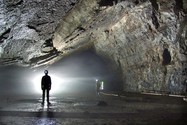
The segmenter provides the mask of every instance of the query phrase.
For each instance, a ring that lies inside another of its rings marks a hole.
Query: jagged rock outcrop
[[[52,43],[52,37],[58,24],[69,11],[76,4],[77,0],[34,0],[0,0],[0,54],[1,60],[9,58],[14,58],[14,59],[18,58],[23,63],[33,63],[38,61],[48,56],[53,55],[54,51],[56,51]]]
[[[80,5],[72,11],[64,20],[56,31],[54,36],[53,43],[56,48],[64,53],[70,53],[85,47],[94,47],[97,54],[110,60],[111,65],[117,70],[120,75],[121,73],[124,84],[124,90],[129,91],[141,92],[142,91],[150,91],[168,93],[184,93],[185,89],[186,69],[186,19],[186,2],[183,0],[174,0],[170,1],[166,0],[120,0],[116,1],[112,0],[109,1],[103,0],[98,1],[84,0],[84,4],[79,3]]]
[[[187,20],[186,16],[187,10],[187,2],[184,0],[78,0],[57,0],[53,1],[43,0],[33,0],[29,1],[19,0],[14,1],[4,0],[0,0],[0,58],[8,58],[6,57],[14,58],[19,57],[19,59],[29,63],[36,62],[43,63],[46,61],[40,61],[45,59],[49,60],[56,57],[56,53],[58,52],[62,53],[62,56],[68,54],[87,48],[94,48],[97,54],[108,60],[111,69],[118,73],[123,81],[123,90],[136,92],[149,91],[168,93],[181,94],[185,92],[185,81],[187,73],[187,44],[186,40],[187,36]]]

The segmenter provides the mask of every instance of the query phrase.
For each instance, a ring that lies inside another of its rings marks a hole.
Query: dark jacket
[[[42,90],[46,89],[49,90],[51,89],[51,80],[50,76],[46,75],[42,77],[41,86]]]

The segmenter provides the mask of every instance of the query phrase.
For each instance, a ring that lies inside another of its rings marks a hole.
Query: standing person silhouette
[[[97,96],[100,96],[100,89],[101,85],[99,80],[97,78],[96,80],[96,92]]]
[[[44,71],[45,75],[42,77],[41,84],[41,88],[43,92],[42,99],[42,104],[44,104],[45,100],[45,93],[47,90],[47,103],[50,104],[49,99],[49,92],[51,89],[51,78],[48,74],[48,70],[46,70]]]

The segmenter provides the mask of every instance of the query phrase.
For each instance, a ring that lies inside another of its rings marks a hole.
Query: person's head
[[[44,72],[46,76],[48,74],[48,70],[46,70]]]

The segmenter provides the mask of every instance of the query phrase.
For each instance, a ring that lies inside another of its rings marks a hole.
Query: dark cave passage
[[[0,76],[1,85],[0,92],[1,95],[36,95],[41,94],[41,79],[44,74],[44,70],[47,69],[52,80],[52,86],[51,93],[52,95],[74,96],[82,96],[80,97],[89,96],[95,96],[95,92],[96,80],[97,79],[104,82],[104,91],[117,91],[122,90],[120,78],[119,78],[118,74],[113,71],[108,64],[109,64],[108,60],[104,59],[96,54],[93,49],[89,49],[84,51],[75,53],[63,58],[55,63],[51,65],[37,68],[22,67],[16,66],[12,66],[0,67],[1,71]]]
[[[53,72],[55,70],[60,72],[63,76],[72,77],[86,78],[90,78],[94,80],[97,79],[105,82],[105,90],[108,91],[117,91],[122,90],[122,82],[120,76],[117,72],[112,69],[110,60],[104,58],[96,54],[97,53],[93,50],[95,49],[88,49],[68,56],[57,62],[50,67],[49,70],[51,69]]]

